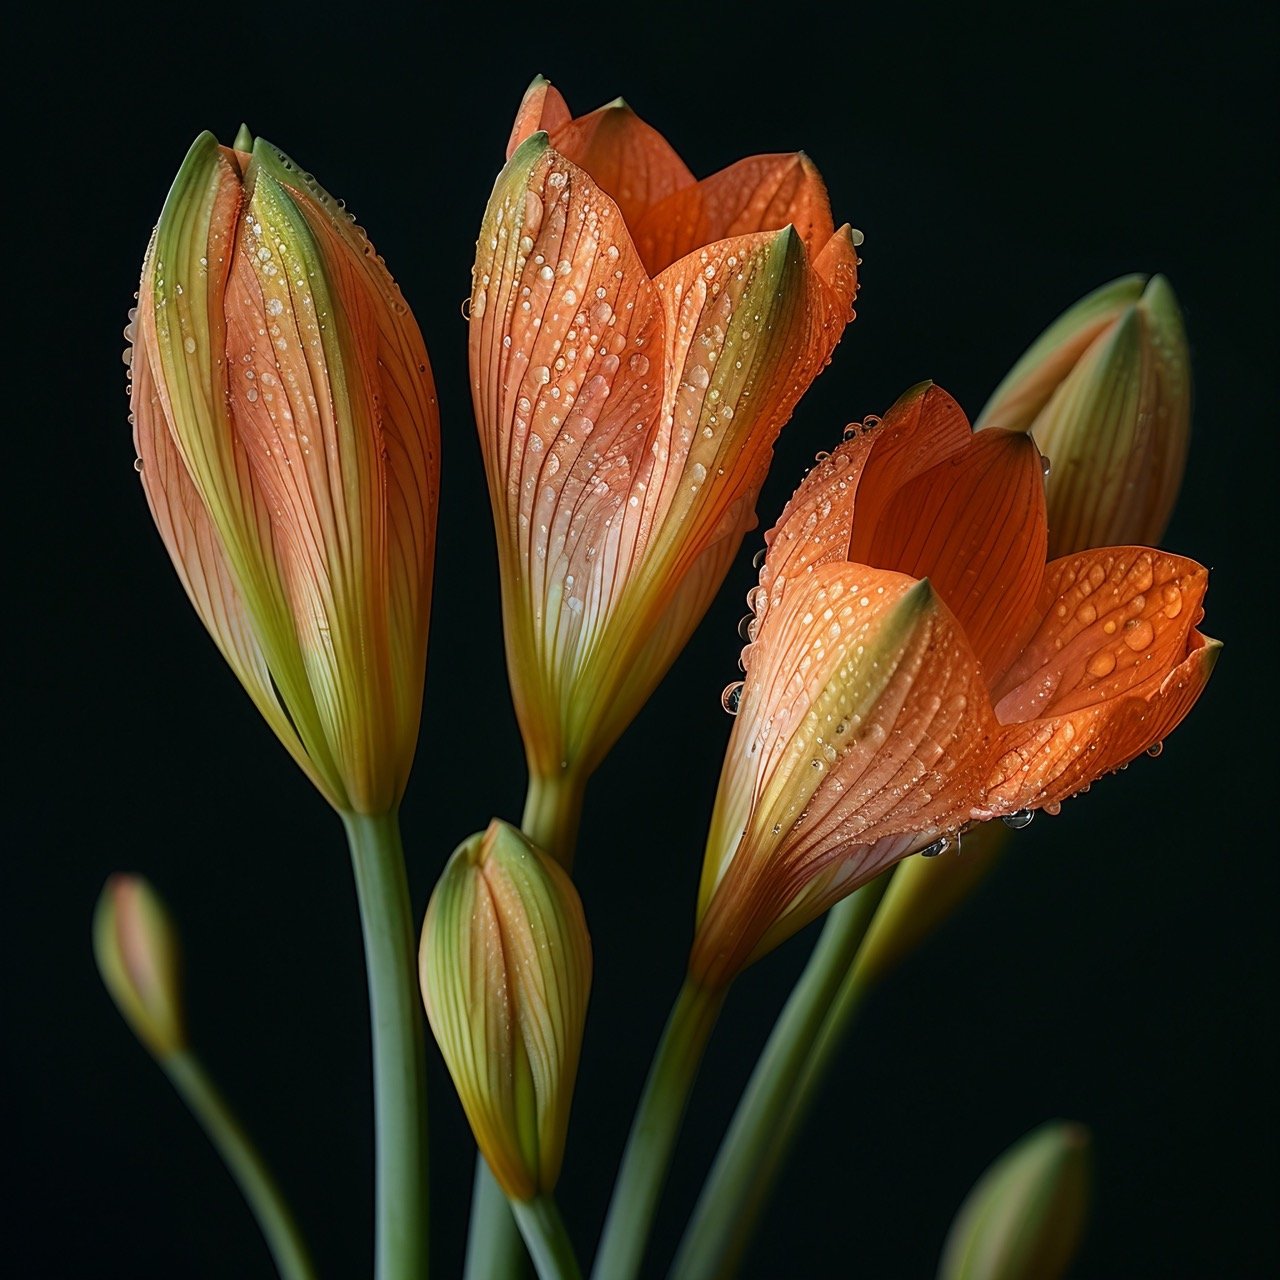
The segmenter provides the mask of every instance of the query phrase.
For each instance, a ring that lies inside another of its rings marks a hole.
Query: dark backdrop
[[[866,232],[859,317],[782,437],[759,511],[767,527],[815,451],[921,378],[933,377],[973,411],[1045,322],[1085,291],[1126,271],[1166,271],[1183,301],[1193,350],[1197,401],[1188,482],[1165,545],[1213,568],[1205,629],[1227,645],[1207,695],[1165,750],[1029,829],[981,896],[894,977],[868,1007],[752,1254],[752,1276],[928,1276],[957,1203],[993,1155],[1048,1116],[1081,1119],[1097,1132],[1097,1202],[1079,1276],[1261,1276],[1275,1265],[1274,845],[1271,630],[1275,322],[1274,22],[1261,5],[859,6],[691,6],[683,18],[645,6],[528,5],[512,13],[485,5],[292,9],[269,4],[156,15],[131,7],[76,21],[47,7],[10,29],[10,74],[25,92],[8,132],[11,395],[7,460],[11,759],[4,927],[10,1229],[3,1247],[19,1276],[268,1276],[269,1262],[234,1188],[165,1081],[122,1024],[94,973],[87,925],[101,882],[117,867],[146,872],[170,903],[185,934],[193,1038],[277,1168],[329,1277],[368,1274],[371,1156],[366,1010],[357,918],[340,826],[261,724],[185,603],[133,476],[119,337],[148,233],[188,142],[203,127],[229,140],[243,117],[351,203],[400,280],[425,332],[439,384],[446,465],[423,741],[403,814],[416,913],[452,847],[494,814],[518,818],[525,778],[504,678],[489,518],[466,390],[464,299],[477,224],[524,84],[542,70],[584,111],[621,93],[704,174],[752,152],[804,147],[825,173],[835,214]],[[579,882],[595,938],[597,975],[561,1200],[581,1247],[594,1240],[641,1077],[683,966],[703,834],[728,725],[718,692],[733,677],[753,534],[702,629],[595,779],[585,813]],[[738,1091],[812,936],[797,939],[739,983],[706,1063],[654,1239],[664,1262]],[[470,1179],[470,1149],[458,1105],[431,1049],[435,1274],[457,1275]]]

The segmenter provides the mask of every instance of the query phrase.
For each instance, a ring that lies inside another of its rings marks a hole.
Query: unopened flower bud
[[[495,820],[484,833],[468,839],[454,852],[432,896],[424,924],[420,955],[421,984],[427,1015],[481,1151],[500,1186],[512,1199],[527,1200],[554,1187],[561,1165],[589,993],[592,963],[589,937],[579,898],[568,875],[513,827]]]
[[[145,878],[117,873],[109,879],[98,901],[93,922],[93,940],[96,961],[103,981],[125,1020],[152,1054],[161,1060],[186,1048],[186,1033],[182,1005],[180,948],[177,932],[164,905]]]
[[[1064,1274],[1077,1249],[1086,1219],[1090,1178],[1090,1133],[1080,1125],[1059,1121],[1043,1124],[1006,1151],[980,1178],[964,1202],[948,1236],[939,1269],[939,1280],[1055,1280]]]
[[[1187,341],[1177,301],[1165,277],[1126,276],[1088,295],[1056,320],[1026,352],[996,390],[978,420],[977,427],[1029,431],[1048,461],[1047,494],[1051,558],[1106,544],[1157,544],[1169,521],[1185,469],[1190,422],[1191,382]]]

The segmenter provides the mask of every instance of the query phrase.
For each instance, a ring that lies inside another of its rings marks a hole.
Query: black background
[[[197,1045],[278,1170],[329,1278],[367,1275],[371,1210],[371,1125],[364,979],[354,898],[339,825],[261,724],[185,603],[133,475],[120,336],[148,233],[187,144],[204,127],[229,140],[243,117],[351,204],[399,279],[428,339],[442,403],[444,470],[435,608],[421,749],[402,816],[418,915],[449,850],[494,814],[518,818],[525,777],[505,683],[489,517],[466,389],[464,299],[478,222],[524,85],[544,71],[582,112],[621,93],[704,175],[748,153],[804,147],[824,171],[836,216],[865,231],[859,317],[783,435],[759,511],[767,527],[816,450],[926,376],[976,411],[1010,363],[1049,320],[1084,291],[1127,271],[1166,271],[1185,306],[1196,379],[1194,434],[1184,495],[1164,544],[1212,567],[1205,630],[1227,643],[1207,695],[1164,750],[1033,825],[976,900],[886,985],[864,1013],[751,1256],[751,1276],[929,1276],[954,1208],[989,1159],[1045,1117],[1078,1118],[1097,1133],[1097,1200],[1079,1276],[1261,1276],[1275,1267],[1273,685],[1275,346],[1275,21],[1261,5],[857,6],[690,6],[685,16],[633,5],[293,8],[262,4],[161,15],[129,6],[89,19],[30,13],[8,35],[23,104],[8,120],[10,407],[6,494],[10,612],[8,822],[4,925],[10,1230],[3,1245],[17,1276],[268,1276],[270,1266],[251,1220],[201,1134],[103,994],[90,956],[88,920],[102,881],[115,868],[144,871],[170,903],[186,939],[190,1020]],[[683,964],[703,835],[728,725],[718,699],[735,665],[754,534],[689,650],[599,772],[588,797],[577,877],[595,937],[596,983],[560,1201],[584,1257],[597,1232],[636,1093]],[[702,1073],[658,1226],[650,1274],[660,1275],[724,1122],[805,951],[804,936],[749,973],[736,988]],[[459,1107],[431,1049],[435,1275],[458,1274],[472,1161]]]

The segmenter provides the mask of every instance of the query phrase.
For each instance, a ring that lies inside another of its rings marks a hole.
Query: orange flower
[[[510,681],[533,775],[589,775],[650,694],[706,610],[749,527],[776,435],[851,319],[856,282],[855,233],[833,227],[824,186],[809,159],[799,154],[752,157],[698,183],[665,141],[620,101],[573,120],[559,93],[539,78],[526,95],[480,232],[470,308],[470,358],[474,403],[495,515]]]
[[[970,822],[1049,809],[1156,744],[1182,719],[1200,694],[1221,646],[1196,631],[1208,574],[1194,562],[1138,546],[1096,549],[1045,563],[1046,528],[1041,456],[1028,435],[992,429],[976,434],[947,393],[927,385],[904,395],[880,425],[855,433],[809,473],[767,539],[737,716],[721,778],[704,864],[691,973],[695,980],[717,986],[890,864],[915,850],[948,839]]]
[[[192,604],[261,713],[316,786],[338,810],[382,815],[395,807],[402,793],[416,742],[425,659],[437,492],[438,419],[433,383],[422,338],[399,290],[363,233],[315,181],[261,139],[225,149],[207,132],[193,143],[169,194],[144,262],[133,336],[132,398],[138,465],[150,508]]]

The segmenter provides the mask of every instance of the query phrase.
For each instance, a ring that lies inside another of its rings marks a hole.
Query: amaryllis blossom
[[[132,407],[142,483],[154,517],[192,604],[263,716],[316,786],[339,810],[380,815],[394,809],[404,788],[417,737],[425,659],[438,483],[438,416],[424,343],[402,295],[359,227],[310,177],[261,139],[224,149],[207,133],[196,139],[175,179],[144,262],[133,334]]]
[[[619,101],[575,120],[553,87],[538,79],[525,97],[480,231],[470,305],[470,360],[474,403],[495,516],[509,671],[533,776],[588,775],[645,701],[704,613],[755,517],[754,506],[778,432],[850,321],[856,285],[855,235],[848,226],[835,230],[819,173],[803,154],[756,156],[698,182],[663,138]]]
[[[768,536],[735,724],[722,773],[704,864],[691,976],[714,987],[905,854],[953,835],[969,823],[1056,806],[1160,741],[1182,719],[1203,689],[1220,645],[1196,631],[1208,574],[1192,561],[1143,547],[1103,547],[1045,563],[1046,527],[1041,455],[1029,435],[995,430],[975,433],[947,393],[927,385],[905,395],[878,426],[855,433],[812,469]]]

